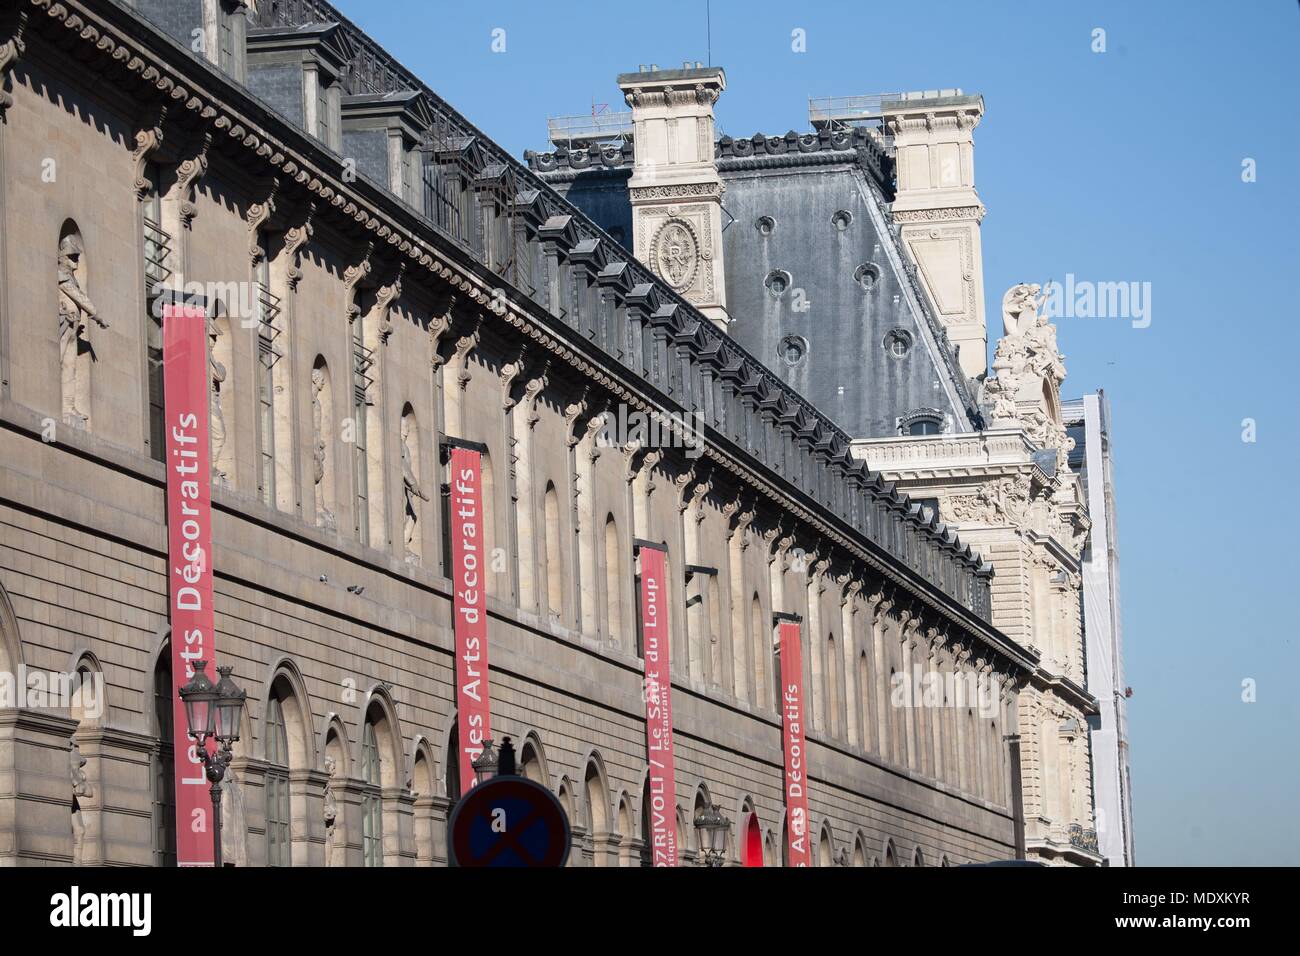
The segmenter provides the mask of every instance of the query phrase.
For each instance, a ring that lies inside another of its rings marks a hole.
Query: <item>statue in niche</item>
[[[338,814],[333,792],[333,782],[337,764],[333,757],[326,755],[324,759],[325,769],[328,776],[324,794],[323,815],[326,832],[325,837],[325,866],[335,866],[334,854],[338,833],[336,825]]]
[[[319,366],[312,370],[312,410],[314,442],[313,447],[313,473],[316,509],[323,527],[334,529],[336,519],[326,505],[325,496],[325,478],[327,462],[327,448],[323,423],[324,419],[322,394],[326,386],[325,370]]]
[[[418,516],[415,503],[417,498],[428,501],[429,497],[420,484],[414,472],[409,441],[415,416],[407,415],[402,418],[400,444],[404,502],[404,538],[407,560],[416,560],[412,547],[418,522]]]
[[[82,865],[83,850],[86,827],[79,799],[92,797],[93,792],[84,769],[88,759],[81,755],[75,739],[69,739],[70,751],[70,771],[72,790],[71,817],[72,841],[73,852],[71,865],[78,866]]]
[[[211,460],[213,477],[219,481],[224,481],[228,475],[220,467],[224,452],[227,436],[222,404],[222,388],[227,376],[227,369],[216,357],[217,346],[222,332],[216,321],[210,319],[208,323],[209,351],[209,368],[211,381],[210,401]]]
[[[60,242],[57,274],[59,310],[62,411],[65,422],[78,427],[85,427],[89,419],[85,398],[89,383],[84,380],[86,372],[82,355],[94,355],[87,334],[87,322],[93,318],[104,330],[109,326],[98,314],[93,302],[81,287],[78,276],[84,251],[80,238],[75,232],[64,237]]]

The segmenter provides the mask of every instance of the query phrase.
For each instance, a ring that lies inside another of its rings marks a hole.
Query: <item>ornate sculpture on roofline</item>
[[[984,385],[984,401],[992,428],[1022,428],[1039,447],[1056,450],[1058,470],[1068,468],[1068,454],[1074,443],[1068,436],[1060,418],[1059,391],[1066,374],[1064,359],[1057,343],[1055,326],[1039,310],[1043,301],[1039,284],[1020,283],[1007,290],[1002,303],[1004,334],[998,341],[992,366],[994,374]]]

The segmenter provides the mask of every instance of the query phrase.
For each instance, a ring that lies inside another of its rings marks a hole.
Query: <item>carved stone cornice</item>
[[[986,211],[982,206],[965,206],[924,209],[900,210],[891,214],[894,222],[899,224],[944,222],[966,220],[978,223],[983,219]]]

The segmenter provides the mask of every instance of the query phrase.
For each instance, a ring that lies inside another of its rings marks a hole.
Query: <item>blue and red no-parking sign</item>
[[[520,776],[501,776],[476,785],[456,805],[448,821],[448,846],[451,865],[465,867],[563,867],[569,854],[571,835],[567,816],[557,798],[543,786]]]

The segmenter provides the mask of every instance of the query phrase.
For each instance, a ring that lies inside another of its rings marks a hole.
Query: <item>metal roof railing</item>
[[[630,111],[607,113],[548,117],[548,139],[554,146],[567,145],[574,142],[600,142],[625,139],[631,136],[633,130],[632,115]]]

